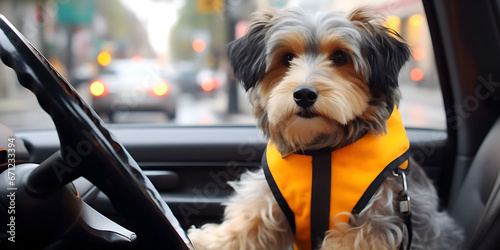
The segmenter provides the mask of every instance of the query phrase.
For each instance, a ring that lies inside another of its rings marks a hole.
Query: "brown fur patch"
[[[370,11],[369,7],[362,7],[354,9],[348,16],[347,19],[354,23],[352,24],[359,25],[365,23],[370,23],[374,25],[383,26],[384,20],[382,16],[374,14],[372,11]]]
[[[369,98],[369,90],[360,74],[356,73],[352,62],[342,66],[335,66],[329,58],[325,55],[308,58],[300,54],[292,63],[290,68],[284,67],[287,71],[274,71],[270,74],[266,75],[265,80],[273,83],[266,93],[260,88],[262,106],[266,108],[267,122],[271,139],[276,143],[279,150],[283,153],[290,150],[309,149],[318,145],[335,147],[334,144],[323,145],[317,138],[323,139],[331,137],[335,140],[341,138],[345,131],[339,129],[335,124],[346,125],[365,111]],[[307,85],[315,87],[318,91],[318,98],[311,109],[320,116],[312,119],[305,119],[297,115],[301,109],[293,99],[294,89],[300,85]],[[263,82],[263,86],[269,82]],[[328,143],[333,142],[327,139]]]
[[[270,58],[270,64],[266,73],[266,75],[261,83],[261,93],[264,97],[278,82],[277,79],[282,76],[288,71],[288,67],[283,63],[285,63],[284,58],[287,54],[292,54],[296,57],[305,53],[305,42],[302,37],[298,34],[288,34],[282,37],[282,43],[275,45],[276,49],[271,53]]]
[[[356,71],[353,61],[352,52],[355,49],[350,45],[343,41],[335,35],[331,35],[326,37],[322,39],[320,44],[321,52],[326,55],[331,55],[335,52],[339,50],[346,52],[350,56],[349,62],[345,65],[338,67],[333,66],[336,70],[336,71],[342,78],[347,80],[353,83],[353,87],[362,92],[369,94],[369,88],[368,84],[363,81],[367,78],[360,73],[361,72]]]

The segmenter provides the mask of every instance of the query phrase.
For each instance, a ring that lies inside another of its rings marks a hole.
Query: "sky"
[[[121,0],[143,23],[146,27],[151,45],[158,54],[168,55],[168,47],[167,47],[170,29],[175,23],[177,19],[177,12],[184,2],[183,0],[145,0],[141,1],[133,0]]]

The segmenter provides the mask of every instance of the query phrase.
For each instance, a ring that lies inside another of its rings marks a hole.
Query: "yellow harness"
[[[398,110],[395,107],[387,123],[387,134],[377,136],[370,132],[355,142],[349,145],[331,152],[309,155],[294,153],[283,157],[272,142],[268,143],[266,151],[263,157],[263,167],[266,178],[277,201],[289,221],[295,236],[294,249],[314,249],[322,240],[327,229],[333,229],[335,221],[349,222],[349,213],[357,214],[363,209],[384,180],[397,168],[406,169],[408,165],[409,151],[409,142]]]

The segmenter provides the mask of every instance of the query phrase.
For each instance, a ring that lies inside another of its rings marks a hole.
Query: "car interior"
[[[6,240],[10,236],[0,231],[0,249],[7,249],[34,244],[41,249],[158,249],[192,249],[184,232],[191,226],[221,222],[224,210],[224,203],[233,191],[226,181],[235,180],[243,171],[259,169],[266,141],[259,129],[253,126],[115,126],[108,128],[91,108],[82,101],[78,94],[3,16],[0,21],[0,53],[3,63],[15,70],[20,83],[36,95],[39,103],[53,119],[56,129],[42,130],[11,130],[5,126],[0,127],[0,149],[11,138],[16,138],[16,184],[18,196],[16,202],[20,215],[30,218],[18,222],[18,246]],[[446,113],[446,130],[407,128],[413,159],[423,167],[438,189],[442,209],[448,211],[465,230],[464,249],[500,249],[500,76],[500,1],[441,1],[423,0],[431,37]],[[6,152],[0,151],[0,186],[0,224],[9,224],[8,203],[8,168]],[[72,225],[66,225],[64,220],[52,220],[58,214],[63,214]],[[22,198],[20,192],[25,192],[29,198]]]

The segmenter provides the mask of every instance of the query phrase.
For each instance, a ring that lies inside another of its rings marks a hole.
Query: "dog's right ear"
[[[351,13],[349,18],[360,30],[365,35],[366,41],[362,49],[365,57],[366,57],[371,68],[369,78],[370,88],[378,90],[390,97],[395,97],[394,90],[398,88],[398,76],[401,69],[411,56],[411,52],[408,46],[402,37],[395,31],[384,26],[384,20],[366,8],[360,8],[355,10]]]
[[[270,28],[272,19],[275,11],[267,11],[255,13],[245,35],[238,39],[229,43],[227,47],[227,51],[235,77],[241,81],[245,89],[248,90],[256,85],[263,78],[266,67],[266,42],[265,42],[267,30]]]

